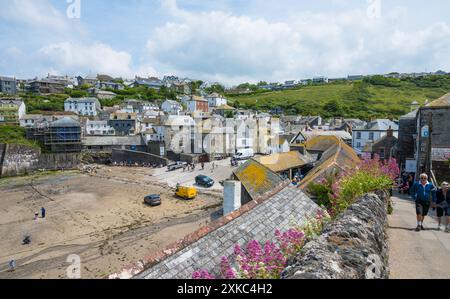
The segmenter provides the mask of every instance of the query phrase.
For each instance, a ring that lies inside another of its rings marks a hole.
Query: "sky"
[[[48,74],[69,75],[108,74],[116,77],[155,76],[174,75],[231,85],[245,82],[298,80],[315,76],[344,77],[348,75],[375,74],[393,72],[450,71],[450,1],[444,0],[235,0],[0,0],[0,75],[21,78],[43,77]]]

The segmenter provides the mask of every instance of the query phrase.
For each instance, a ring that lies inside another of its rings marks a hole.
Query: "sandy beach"
[[[67,257],[73,253],[81,257],[81,278],[104,278],[133,262],[174,242],[210,221],[221,207],[221,193],[212,191],[201,193],[194,201],[184,201],[175,197],[173,189],[160,181],[156,181],[151,173],[155,170],[142,168],[116,168],[103,166],[94,175],[84,174],[77,171],[43,174],[27,177],[0,179],[0,278],[66,278]],[[150,207],[144,204],[143,199],[147,194],[159,193],[162,198],[162,206]],[[34,213],[39,211],[44,206],[48,214],[46,218],[34,220]],[[17,268],[14,272],[8,272],[8,261],[12,259],[16,260]],[[28,245],[21,245],[24,235],[30,235],[32,242]]]

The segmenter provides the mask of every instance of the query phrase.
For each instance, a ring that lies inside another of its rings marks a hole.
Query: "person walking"
[[[432,202],[436,202],[436,189],[434,185],[428,181],[428,174],[420,174],[420,181],[415,183],[411,189],[411,197],[415,202],[416,208],[417,222],[418,224],[416,230],[418,232],[425,229],[423,225],[425,218],[428,214],[430,206],[431,206]]]
[[[41,209],[41,217],[44,218],[46,217],[46,210],[43,206]]]
[[[14,271],[15,271],[16,266],[16,262],[13,258],[13,260],[10,260],[9,264],[9,268],[11,272]]]
[[[441,230],[442,217],[444,216],[446,217],[445,226],[445,231],[448,232],[450,231],[449,222],[450,224],[450,197],[449,184],[448,182],[444,182],[441,184],[441,188],[436,192],[436,201],[434,205],[435,208],[436,206],[436,215],[438,219],[438,230]]]

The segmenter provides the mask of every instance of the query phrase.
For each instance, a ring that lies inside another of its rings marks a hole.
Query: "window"
[[[357,134],[356,139],[361,139],[361,132],[357,132],[356,136]]]
[[[361,142],[357,142],[357,143],[356,147],[359,148],[361,148]]]
[[[374,133],[372,132],[370,133],[369,134],[369,140],[373,141],[374,139]]]

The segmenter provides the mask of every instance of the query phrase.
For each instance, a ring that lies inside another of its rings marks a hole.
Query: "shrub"
[[[370,192],[378,190],[387,190],[391,189],[400,172],[395,159],[391,159],[384,162],[379,159],[379,156],[376,156],[372,159],[364,159],[357,167],[342,171],[338,175],[325,178],[317,183],[313,183],[308,186],[308,192],[317,197],[318,203],[328,209],[329,213],[333,216],[337,215],[342,211],[348,208],[354,201],[358,197]],[[389,209],[392,211],[392,205]]]
[[[393,186],[400,173],[396,160],[391,158],[387,161],[382,162],[376,154],[373,159],[364,159],[357,167],[340,173],[337,180],[332,186],[333,193],[331,203],[331,214],[336,215],[350,206],[356,198],[370,192],[378,190],[390,190]]]

